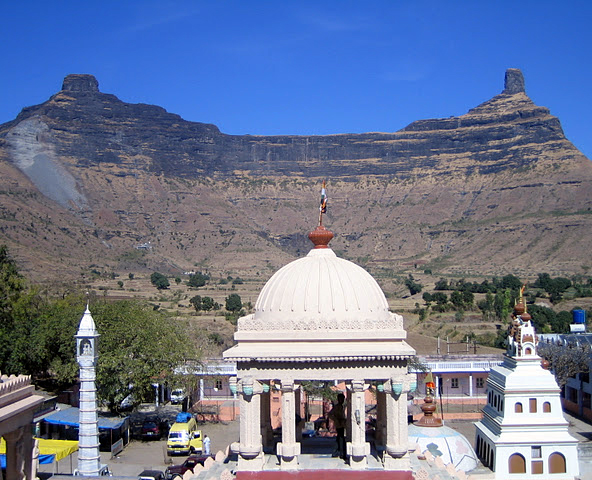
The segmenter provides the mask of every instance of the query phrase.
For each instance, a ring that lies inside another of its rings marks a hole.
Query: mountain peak
[[[505,80],[503,94],[510,94],[525,93],[525,87],[524,78],[522,73],[520,69],[514,68],[510,68],[506,70],[505,76]]]
[[[93,75],[87,74],[70,74],[65,77],[63,82],[62,89],[63,91],[78,92],[84,92],[99,93],[99,84],[97,80]]]

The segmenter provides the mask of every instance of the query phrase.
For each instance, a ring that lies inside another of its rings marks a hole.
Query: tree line
[[[168,317],[145,302],[130,300],[109,302],[99,299],[91,298],[90,309],[99,334],[99,357],[97,371],[97,391],[99,400],[113,409],[131,392],[135,401],[154,400],[153,382],[177,382],[175,369],[186,362],[199,360],[199,352],[187,341],[186,326],[183,322]],[[0,371],[4,374],[30,374],[36,383],[58,390],[72,384],[77,380],[78,370],[75,353],[75,336],[88,299],[79,294],[64,295],[60,298],[52,298],[35,286],[31,286],[19,272],[15,261],[10,257],[6,246],[0,246]]]

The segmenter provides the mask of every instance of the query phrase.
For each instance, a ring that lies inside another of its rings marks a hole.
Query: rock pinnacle
[[[506,70],[505,76],[505,80],[504,89],[502,93],[507,94],[525,93],[524,77],[520,69],[511,68]]]
[[[65,77],[63,82],[62,89],[63,91],[78,92],[99,92],[98,86],[98,82],[94,76],[89,74],[70,74]]]

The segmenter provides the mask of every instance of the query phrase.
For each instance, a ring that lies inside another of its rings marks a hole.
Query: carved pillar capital
[[[406,381],[406,377],[400,377],[394,376],[389,379],[383,384],[384,391],[396,397],[408,392],[410,388],[410,382]]]
[[[281,381],[281,389],[282,393],[285,393],[294,392],[297,387],[295,385],[293,381],[289,380],[287,381]]]
[[[351,383],[351,391],[356,393],[365,391],[365,384],[363,380],[353,380]]]
[[[258,395],[264,392],[264,385],[250,376],[248,376],[239,380],[236,384],[236,391],[242,394],[246,397],[249,397],[253,395]],[[231,390],[234,388],[231,384]]]

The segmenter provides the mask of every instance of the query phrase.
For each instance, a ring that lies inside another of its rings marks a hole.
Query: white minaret
[[[79,421],[79,439],[78,474],[84,476],[97,476],[101,467],[99,449],[99,435],[95,380],[96,376],[96,367],[98,356],[98,334],[87,303],[87,308],[82,317],[76,337],[76,350],[77,360],[80,366]]]
[[[508,334],[508,347],[503,364],[491,370],[487,381],[488,403],[483,409],[483,419],[476,423],[476,451],[483,464],[494,470],[496,479],[504,480],[513,479],[517,480],[539,478],[543,479],[572,480],[578,476],[579,470],[577,447],[577,440],[568,433],[568,424],[563,415],[559,388],[553,374],[541,365],[541,358],[536,354],[537,336],[524,302],[521,291],[520,298],[514,308],[513,319]]]

